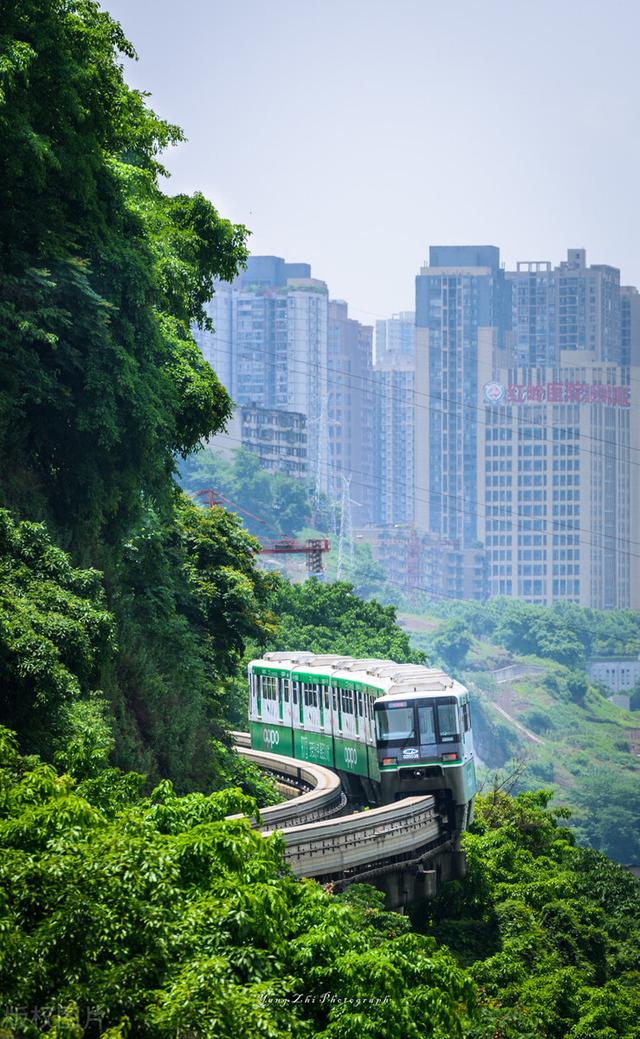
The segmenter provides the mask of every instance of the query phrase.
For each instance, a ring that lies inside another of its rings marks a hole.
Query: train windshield
[[[420,743],[428,745],[437,743],[435,730],[434,711],[433,705],[418,707],[419,726],[420,736]]]
[[[441,740],[457,736],[459,730],[456,705],[452,704],[440,704],[437,709],[438,713],[438,722]]]
[[[415,727],[413,706],[392,707],[388,708],[384,707],[376,710],[376,730],[378,741],[397,741],[415,738]]]

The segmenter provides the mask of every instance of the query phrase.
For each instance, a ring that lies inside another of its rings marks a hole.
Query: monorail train
[[[447,809],[452,827],[460,833],[471,820],[476,783],[468,689],[438,669],[377,659],[354,659],[350,657],[296,652],[271,652],[249,664],[249,721],[252,747],[320,764],[338,770],[348,793],[382,805],[407,796],[435,791]]]

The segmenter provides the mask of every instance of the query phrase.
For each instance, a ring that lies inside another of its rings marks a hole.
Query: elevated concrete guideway
[[[381,807],[331,818],[344,807],[345,800],[338,775],[329,769],[283,756],[249,749],[249,734],[233,732],[236,751],[260,767],[297,783],[305,791],[298,796],[261,811],[259,829],[266,835],[278,830],[282,832],[285,846],[284,857],[294,874],[332,883],[337,890],[357,881],[374,883],[385,891],[390,908],[402,908],[418,898],[434,896],[439,881],[465,875],[464,854],[455,848],[433,795],[412,797]]]

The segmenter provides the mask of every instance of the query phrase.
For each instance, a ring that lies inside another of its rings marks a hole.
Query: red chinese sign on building
[[[572,382],[567,381],[532,384],[515,384],[505,385],[494,382],[485,385],[483,392],[485,402],[492,404],[518,404],[541,403],[570,404],[600,404],[627,408],[631,406],[630,387],[598,383]]]

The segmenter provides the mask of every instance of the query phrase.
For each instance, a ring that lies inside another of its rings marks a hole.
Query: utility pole
[[[352,515],[350,490],[351,474],[342,476],[342,491],[339,538],[337,580],[341,580],[345,569],[352,573],[354,564],[354,549],[352,525]]]

